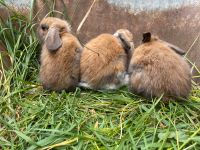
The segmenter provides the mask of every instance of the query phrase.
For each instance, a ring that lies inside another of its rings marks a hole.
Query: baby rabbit
[[[70,32],[70,28],[69,24],[65,21],[57,18],[51,17],[47,17],[42,20],[39,27],[39,34],[42,39],[43,43],[41,54],[40,79],[44,88],[45,89],[59,91],[63,90],[70,91],[74,89],[77,85],[79,81],[80,67],[80,57],[82,49],[82,48],[79,42],[76,37],[73,36]]]
[[[187,98],[191,89],[191,75],[190,68],[182,56],[185,53],[181,49],[156,37],[152,37],[150,32],[143,34],[143,44],[136,48],[131,59],[129,69],[129,73],[131,74],[130,78],[129,89],[134,93],[142,95],[146,97],[159,97],[164,93],[164,98],[173,97],[178,97]]]
[[[116,89],[121,86],[128,84],[128,76],[126,76],[126,74],[130,57],[133,47],[134,49],[133,41],[132,43],[133,37],[129,30],[123,29],[119,29],[114,35],[108,34],[102,34],[93,39],[87,43],[82,53],[81,58],[81,62],[80,67],[81,71],[81,81],[79,85],[83,87],[91,89],[98,90]]]

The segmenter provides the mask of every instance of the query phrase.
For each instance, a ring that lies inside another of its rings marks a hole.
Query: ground
[[[162,98],[152,99],[148,99],[129,93],[126,87],[113,91],[106,92],[98,91],[84,90],[77,88],[75,92],[68,93],[64,91],[60,93],[50,92],[41,89],[38,79],[40,45],[35,32],[34,24],[29,20],[19,14],[14,14],[9,20],[0,24],[0,38],[3,42],[13,60],[13,66],[7,71],[4,70],[4,80],[1,80],[0,101],[0,149],[89,149],[183,149],[200,149],[200,90],[193,82],[193,89],[190,96],[186,101],[178,102],[173,100],[168,103],[163,103]]]

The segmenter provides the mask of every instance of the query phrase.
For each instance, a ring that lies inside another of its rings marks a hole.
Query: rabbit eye
[[[42,24],[41,27],[42,31],[43,29],[44,31],[49,29],[49,26],[48,26],[44,24]]]

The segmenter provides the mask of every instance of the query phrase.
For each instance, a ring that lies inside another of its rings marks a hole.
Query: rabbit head
[[[117,30],[114,34],[114,36],[118,38],[121,42],[123,46],[123,48],[127,51],[132,51],[134,49],[133,36],[131,32],[129,30],[125,29],[121,29]]]
[[[65,21],[58,18],[52,17],[46,17],[41,21],[38,29],[39,35],[41,39],[44,43],[49,51],[54,51],[58,49],[62,46],[62,42],[61,38],[64,33],[69,33],[71,30],[71,28],[69,24]]]
[[[158,38],[159,37],[151,36],[151,32],[148,32],[143,34],[142,44],[137,47],[134,51],[129,68],[130,77],[129,88],[130,91],[149,98],[156,97],[160,97],[162,94],[165,98],[172,97],[180,97],[185,98],[189,95],[191,88],[191,77],[190,68],[188,64],[182,56],[184,51],[176,46]]]
[[[147,33],[143,33],[143,38],[142,43],[146,43],[155,41],[159,42],[164,45],[168,47],[175,52],[180,55],[184,55],[185,53],[182,49],[172,44],[165,41],[161,40],[157,37],[156,36],[152,36],[150,32],[145,32]]]

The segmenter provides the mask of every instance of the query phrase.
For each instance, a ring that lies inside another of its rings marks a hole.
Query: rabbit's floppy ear
[[[151,40],[151,33],[149,32],[145,32],[147,33],[143,33],[143,38],[142,42],[144,43],[152,41]]]
[[[59,29],[55,27],[52,27],[51,29],[50,27],[46,37],[45,42],[46,46],[49,51],[54,51],[61,47],[62,45],[62,41],[59,34]]]
[[[131,45],[130,45],[129,41],[127,41],[123,38],[121,34],[119,33],[118,35],[120,40],[121,40],[122,43],[125,50],[128,51],[131,49]]]
[[[183,55],[186,53],[180,48],[174,45],[167,42],[166,43],[168,47],[169,47],[178,54],[182,56]]]

